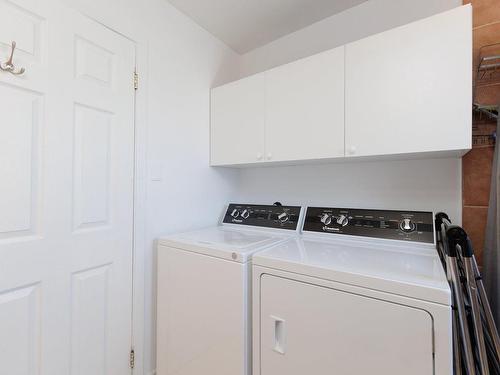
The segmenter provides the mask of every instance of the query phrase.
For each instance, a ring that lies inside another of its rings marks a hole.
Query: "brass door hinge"
[[[139,86],[139,76],[137,72],[134,72],[134,89],[137,90],[138,90]]]
[[[134,369],[135,365],[135,353],[134,349],[131,349],[129,359],[129,364],[131,369]]]

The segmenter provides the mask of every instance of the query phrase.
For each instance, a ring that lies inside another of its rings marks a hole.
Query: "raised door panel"
[[[346,156],[362,156],[427,152],[470,149],[471,145],[472,41],[471,6],[465,6],[346,45]]]
[[[266,74],[266,159],[272,161],[285,161],[332,158],[344,156],[344,46],[270,70]]]
[[[0,52],[10,53],[11,42],[15,41],[17,45],[15,57],[17,61],[22,60],[22,63],[33,62],[40,62],[42,57],[41,40],[41,30],[43,22],[43,18],[36,14],[9,1],[0,1]]]
[[[265,114],[264,100],[265,94],[265,78],[263,74],[258,74],[212,90],[211,101],[211,165],[224,165],[254,163],[258,162],[263,158],[264,150],[264,136]]]
[[[75,78],[89,81],[110,88],[113,83],[112,79],[113,75],[114,61],[114,53],[99,45],[76,34],[75,39],[75,53],[76,57],[75,66]]]
[[[46,20],[48,5],[42,2],[34,0],[0,0],[0,62],[6,62],[11,52],[12,41],[16,42],[16,47],[13,62],[16,70],[23,68],[25,69],[22,79],[18,76],[0,72],[0,80],[18,87],[22,87],[30,89],[34,89],[41,92],[46,92],[47,86],[47,68],[48,56],[47,51],[48,47],[47,43],[48,27]]]
[[[342,374],[433,375],[433,321],[431,315],[426,311],[376,299],[269,275],[264,275],[261,280],[260,343],[260,375],[299,375],[308,374],[321,375]]]
[[[74,154],[74,208],[74,229],[95,228],[110,225],[110,209],[109,205],[110,197],[110,134],[113,115],[106,111],[75,104],[75,122],[74,137],[75,141]]]
[[[2,360],[2,374],[17,375],[40,375],[40,355],[41,351],[40,344],[41,337],[40,332],[41,328],[40,289],[40,284],[35,284],[17,288],[13,290],[5,291],[0,292],[0,330],[1,334],[0,347],[0,357]]]
[[[88,374],[99,375],[107,375],[113,371],[112,364],[109,360],[109,321],[113,318],[109,313],[109,276],[111,269],[111,265],[104,265],[88,270],[78,272],[72,275],[71,330],[72,334],[71,341],[71,375],[84,375]]]
[[[39,209],[40,175],[40,136],[43,118],[44,101],[43,95],[36,92],[10,86],[0,83],[0,110],[5,120],[0,122],[0,173],[2,180],[0,187],[0,205],[2,212],[0,216],[0,239],[17,237],[34,234],[37,230]]]

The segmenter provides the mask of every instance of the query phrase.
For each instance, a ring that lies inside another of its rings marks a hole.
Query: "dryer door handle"
[[[285,320],[279,317],[271,316],[273,322],[274,334],[274,339],[273,350],[278,353],[284,355],[286,347],[285,346],[286,341]]]

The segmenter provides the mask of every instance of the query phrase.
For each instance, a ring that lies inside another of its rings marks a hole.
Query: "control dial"
[[[281,223],[286,223],[290,218],[288,213],[284,212],[282,212],[282,213],[278,215],[278,221]]]
[[[322,223],[327,226],[331,224],[332,220],[332,215],[326,213],[322,215],[320,220],[321,220]]]
[[[400,229],[404,232],[408,233],[413,232],[416,228],[416,226],[411,219],[407,218],[404,218],[400,223]]]
[[[240,213],[241,212],[237,209],[233,209],[233,210],[230,215],[231,217],[235,219],[239,217]]]
[[[250,213],[248,209],[246,209],[241,212],[241,216],[243,219],[247,219],[250,215]]]
[[[342,215],[342,214],[338,216],[336,220],[337,224],[342,226],[342,227],[346,226],[349,222],[348,217],[346,215]]]

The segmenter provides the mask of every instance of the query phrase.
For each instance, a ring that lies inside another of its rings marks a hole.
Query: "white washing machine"
[[[254,375],[363,375],[452,375],[452,333],[451,292],[435,246],[433,213],[309,207],[307,211],[301,237],[277,245],[255,256],[253,262],[253,315]]]
[[[300,229],[301,208],[293,206],[274,206],[230,204],[227,209],[221,226],[170,236],[158,240],[157,328],[157,375],[251,375],[251,260],[254,253],[295,237]]]

